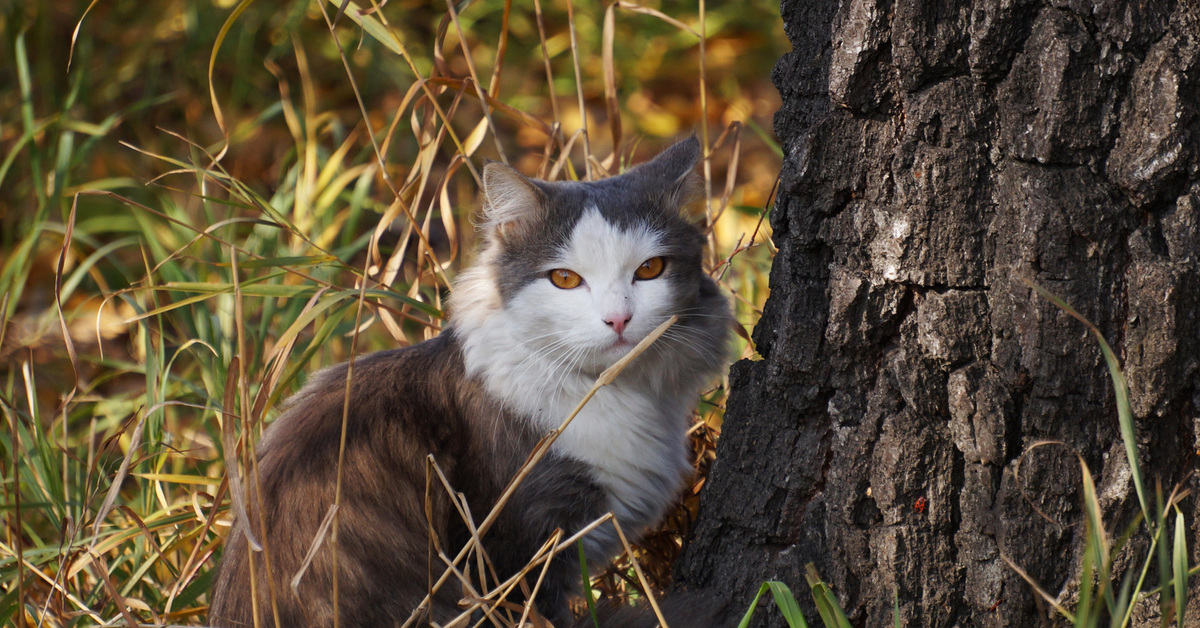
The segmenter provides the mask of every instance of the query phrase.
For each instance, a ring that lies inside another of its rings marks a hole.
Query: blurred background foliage
[[[781,159],[769,126],[779,98],[769,81],[771,65],[787,47],[774,1],[754,0],[703,7],[665,0],[628,3],[481,0],[449,4],[396,0],[364,9],[335,3],[105,0],[53,3],[0,0],[0,391],[4,534],[0,544],[0,624],[83,625],[117,622],[202,623],[209,577],[229,525],[227,466],[245,463],[276,403],[303,383],[306,372],[363,352],[416,342],[438,333],[454,273],[470,259],[478,191],[473,173],[482,159],[504,159],[528,174],[562,179],[614,173],[694,131],[710,146],[710,201],[699,210],[712,232],[711,268],[738,307],[740,355],[754,356],[747,339],[762,305],[772,252],[765,215]],[[639,551],[653,586],[662,586],[695,507],[694,491]],[[719,431],[725,387],[706,393],[694,432],[699,489]],[[628,556],[597,579],[598,588],[620,595],[631,583]],[[485,109],[474,85],[491,95]]]

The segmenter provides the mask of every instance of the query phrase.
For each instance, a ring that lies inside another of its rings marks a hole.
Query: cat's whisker
[[[535,366],[544,358],[555,352],[560,348],[567,345],[570,341],[567,339],[559,339],[532,352],[514,367],[514,379],[519,378],[529,370]]]
[[[712,318],[724,320],[727,320],[727,317],[707,313],[701,308],[684,308],[673,312],[678,315],[683,319],[688,318]]]
[[[691,356],[686,355],[679,347],[669,343],[664,343],[662,349],[665,354],[664,357],[674,357],[681,363],[686,363]]]
[[[518,376],[521,372],[519,369],[532,367],[545,358],[555,353],[560,348],[568,342],[560,339],[543,346],[535,348],[526,355],[514,368],[514,373]]]
[[[669,342],[664,343],[664,348],[670,351],[682,360],[702,360],[706,366],[715,367],[722,364],[722,354],[704,350],[705,344],[694,337],[689,337],[689,332],[702,330],[689,330],[685,328],[677,331],[668,330],[662,337]],[[688,349],[688,355],[683,354],[684,349]]]
[[[715,342],[723,342],[724,339],[705,329],[696,327],[686,326],[681,326],[668,331],[665,335],[669,335],[673,337],[683,337],[690,334],[693,340],[698,340],[697,336],[702,336],[706,339]]]
[[[703,316],[713,318],[719,318],[727,321],[729,317],[713,314],[707,307],[701,306],[693,306],[674,310],[674,313],[682,317],[691,316]]]
[[[562,387],[567,376],[572,374],[572,370],[578,372],[578,365],[576,356],[586,348],[578,345],[574,345],[558,359],[554,362],[548,370],[552,373],[559,371],[558,377],[554,382],[553,386],[549,387],[551,394],[558,396],[563,392]],[[571,364],[573,368],[565,368],[566,364]]]

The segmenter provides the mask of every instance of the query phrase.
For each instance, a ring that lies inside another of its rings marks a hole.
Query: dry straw
[[[622,19],[662,22],[699,48],[699,129],[704,145],[707,228],[732,213],[743,136],[736,122],[709,143],[704,4],[696,24],[625,0],[605,6],[599,43],[578,25],[584,5],[535,3],[523,17],[504,1],[496,40],[480,42],[466,13],[480,4],[448,2],[428,60],[417,58],[380,3],[317,2],[316,33],[334,49],[360,119],[339,135],[335,115],[324,107],[312,41],[285,30],[278,42],[295,67],[276,57],[228,66],[242,28],[262,7],[240,0],[226,13],[197,15],[213,35],[208,63],[195,70],[208,104],[215,142],[205,143],[202,130],[142,129],[128,110],[100,124],[37,119],[31,69],[23,32],[13,44],[22,105],[19,140],[0,166],[0,184],[13,184],[9,172],[33,175],[28,200],[39,207],[34,229],[0,265],[0,350],[12,338],[11,314],[42,248],[52,251],[45,267],[53,270],[52,322],[70,374],[48,385],[31,356],[15,360],[7,397],[0,393],[12,457],[11,533],[0,551],[14,559],[4,581],[17,600],[14,621],[47,624],[83,615],[98,624],[187,623],[202,617],[205,583],[229,520],[258,509],[256,444],[271,410],[314,365],[352,358],[364,345],[405,344],[439,333],[445,316],[441,302],[470,239],[469,196],[483,150],[548,179],[586,179],[617,173],[633,155],[618,88]],[[480,542],[515,489],[584,404],[665,331],[669,321],[601,377],[575,411],[539,444],[491,512],[474,514],[430,459],[428,491],[444,490],[472,535],[467,547],[450,557],[440,547],[432,554],[430,593],[454,580],[490,626],[540,621],[531,605],[550,560],[600,525],[615,525],[646,599],[653,608],[654,569],[643,569],[617,520],[604,516],[574,534],[551,537],[526,568],[501,582]],[[242,177],[244,145],[266,126],[249,115],[224,77],[230,71],[262,74],[279,85],[276,120],[293,153],[270,187]],[[76,135],[100,138],[124,122],[136,131],[111,144],[125,164],[152,162],[165,167],[141,180],[75,182],[59,191],[70,163],[109,163],[112,157],[48,153],[46,147],[71,147]],[[536,28],[549,112],[531,114],[501,90],[511,69],[509,27],[520,16]],[[412,73],[389,113],[367,106],[348,33],[377,42]],[[71,73],[86,71],[109,8],[92,1],[74,23],[69,54]],[[745,269],[743,311],[751,318],[764,297],[767,256]],[[262,529],[248,530],[252,569],[270,569],[270,549]],[[309,552],[337,542],[338,494]],[[734,293],[733,258],[751,248],[740,244],[712,272]],[[719,397],[714,393],[708,423],[692,432],[707,439],[719,429]],[[517,162],[513,145],[501,140],[524,128],[523,150],[542,158]],[[559,101],[554,75],[574,77],[575,102]],[[711,182],[717,150],[730,171],[715,199]],[[102,386],[117,380],[142,386],[138,395]],[[96,216],[121,220],[116,240]],[[85,317],[95,341],[80,341],[78,319]],[[587,72],[600,68],[600,88],[586,88]],[[491,43],[495,54],[489,73],[481,54]],[[275,614],[273,606],[255,609],[259,622]],[[53,413],[38,410],[48,397],[58,401]],[[526,601],[515,606],[504,599],[518,590]],[[114,313],[123,336],[108,333]],[[467,65],[459,77],[450,71],[459,60]],[[712,457],[709,439],[697,457]],[[359,336],[372,325],[387,333]],[[42,247],[46,234],[61,240]],[[266,599],[293,592],[271,590]]]

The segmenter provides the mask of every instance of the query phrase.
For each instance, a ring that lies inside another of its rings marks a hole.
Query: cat
[[[446,566],[430,549],[432,529],[437,549],[454,558],[470,537],[467,526],[435,477],[427,517],[426,458],[431,455],[479,524],[542,437],[560,425],[602,372],[673,314],[680,319],[609,385],[600,389],[522,482],[481,541],[501,582],[522,569],[558,528],[568,537],[610,510],[630,537],[657,523],[691,474],[686,433],[698,393],[725,369],[732,319],[727,299],[701,266],[705,237],[684,210],[698,199],[700,146],[694,135],[622,174],[593,182],[549,182],[531,179],[500,163],[487,163],[482,172],[484,206],[477,263],[459,276],[450,297],[449,323],[438,337],[409,347],[370,354],[353,360],[339,516],[337,613],[342,627],[400,626],[410,617]],[[210,594],[209,622],[217,626],[270,626],[298,626],[333,626],[333,556],[328,541],[319,548],[294,592],[290,586],[334,499],[348,366],[344,364],[317,372],[266,431],[257,450],[258,482],[249,474],[246,502],[250,520],[234,522]],[[568,603],[581,584],[577,551],[571,548],[551,561],[534,601],[541,616],[560,628],[574,623]],[[589,566],[604,566],[622,547],[615,528],[607,522],[583,538]],[[443,623],[460,614],[461,585],[452,579],[431,597],[422,620]],[[266,547],[250,558],[246,528]],[[541,569],[526,577],[531,588]]]

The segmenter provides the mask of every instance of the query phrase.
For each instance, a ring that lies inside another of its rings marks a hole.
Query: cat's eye
[[[635,278],[641,280],[647,280],[656,278],[661,275],[665,267],[665,261],[663,257],[656,256],[646,260],[635,270]]]
[[[549,278],[556,287],[563,289],[572,289],[578,287],[582,282],[582,277],[576,272],[566,269],[554,269],[549,272]]]

